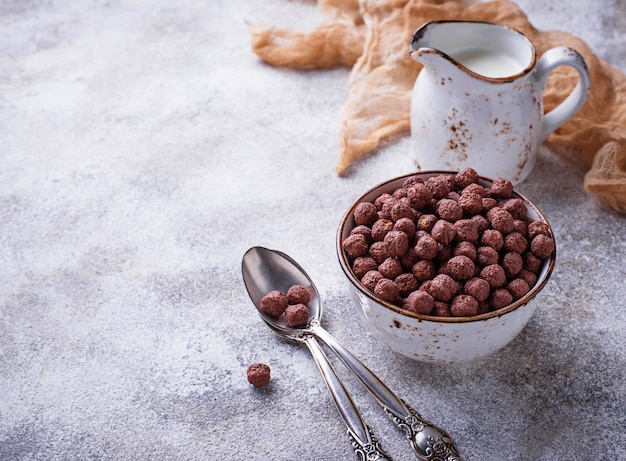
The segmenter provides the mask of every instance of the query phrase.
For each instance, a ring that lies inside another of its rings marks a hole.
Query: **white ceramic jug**
[[[561,47],[550,49],[538,60],[532,43],[521,33],[504,26],[485,22],[441,21],[424,24],[413,36],[410,46],[411,57],[424,65],[415,83],[411,103],[411,138],[416,151],[418,167],[423,170],[458,170],[471,166],[481,175],[492,178],[501,177],[517,183],[526,178],[534,166],[538,147],[548,136],[577,112],[586,100],[590,83],[589,73],[581,55],[571,48]],[[542,98],[549,72],[561,65],[570,66],[577,70],[580,77],[576,87],[560,105],[544,115]]]

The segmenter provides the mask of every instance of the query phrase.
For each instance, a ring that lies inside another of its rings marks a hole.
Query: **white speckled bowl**
[[[537,296],[545,285],[555,267],[556,251],[544,263],[534,287],[522,298],[499,310],[471,317],[438,317],[421,315],[403,309],[378,298],[360,283],[350,267],[349,262],[342,248],[342,242],[355,226],[353,215],[354,209],[361,201],[372,201],[384,192],[390,193],[401,186],[414,173],[389,180],[369,190],[353,203],[342,218],[337,234],[337,251],[340,264],[350,284],[352,293],[358,305],[361,316],[371,333],[393,350],[410,358],[422,361],[447,363],[470,360],[487,355],[502,348],[515,338],[528,322],[537,306]],[[514,192],[515,196],[524,200],[528,210],[528,215],[535,219],[549,224],[542,212],[527,198],[518,192]],[[444,173],[452,173],[444,171],[417,172],[423,179]],[[481,178],[480,184],[488,186],[491,182],[488,178]]]

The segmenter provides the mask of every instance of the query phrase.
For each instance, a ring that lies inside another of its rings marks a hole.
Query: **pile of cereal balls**
[[[441,174],[424,180],[417,176],[408,177],[401,187],[390,193],[383,193],[372,202],[360,202],[354,209],[355,226],[343,241],[342,246],[355,275],[367,289],[383,300],[419,314],[437,316],[473,316],[502,308],[527,294],[536,282],[543,263],[556,249],[548,224],[528,217],[525,201],[514,196],[512,183],[506,179],[496,178],[489,187],[482,186],[475,170],[468,168],[454,174]]]
[[[272,290],[263,297],[259,306],[260,310],[274,317],[284,316],[287,323],[290,327],[301,327],[308,324],[309,316],[308,304],[311,299],[311,295],[309,291],[306,287],[299,285],[292,285],[288,290],[286,294],[278,290]]]

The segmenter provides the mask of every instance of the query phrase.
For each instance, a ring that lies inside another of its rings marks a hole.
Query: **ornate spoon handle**
[[[352,400],[314,336],[310,335],[306,335],[301,339],[308,347],[316,362],[335,404],[347,427],[352,447],[360,461],[368,461],[385,460],[392,461],[392,459],[382,448],[370,428],[366,426],[360,414],[354,404]]]
[[[410,407],[406,402],[395,395],[372,371],[320,326],[316,325],[313,331],[317,337],[323,341],[358,378],[383,408],[394,424],[404,432],[417,458],[424,461],[462,461],[450,435],[443,429],[422,418],[417,411]]]

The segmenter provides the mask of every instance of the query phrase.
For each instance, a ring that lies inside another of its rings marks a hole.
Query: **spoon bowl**
[[[272,328],[292,338],[296,339],[306,332],[311,332],[312,328],[321,322],[322,307],[318,291],[314,284],[302,267],[294,260],[286,254],[276,250],[271,250],[261,247],[253,247],[248,250],[243,257],[242,266],[243,279],[249,295],[263,320]],[[285,294],[292,285],[300,285],[308,289],[311,298],[308,304],[309,312],[309,319],[306,325],[296,328],[289,326],[283,316],[275,317],[268,314],[259,308],[262,298],[272,290],[279,290]]]

